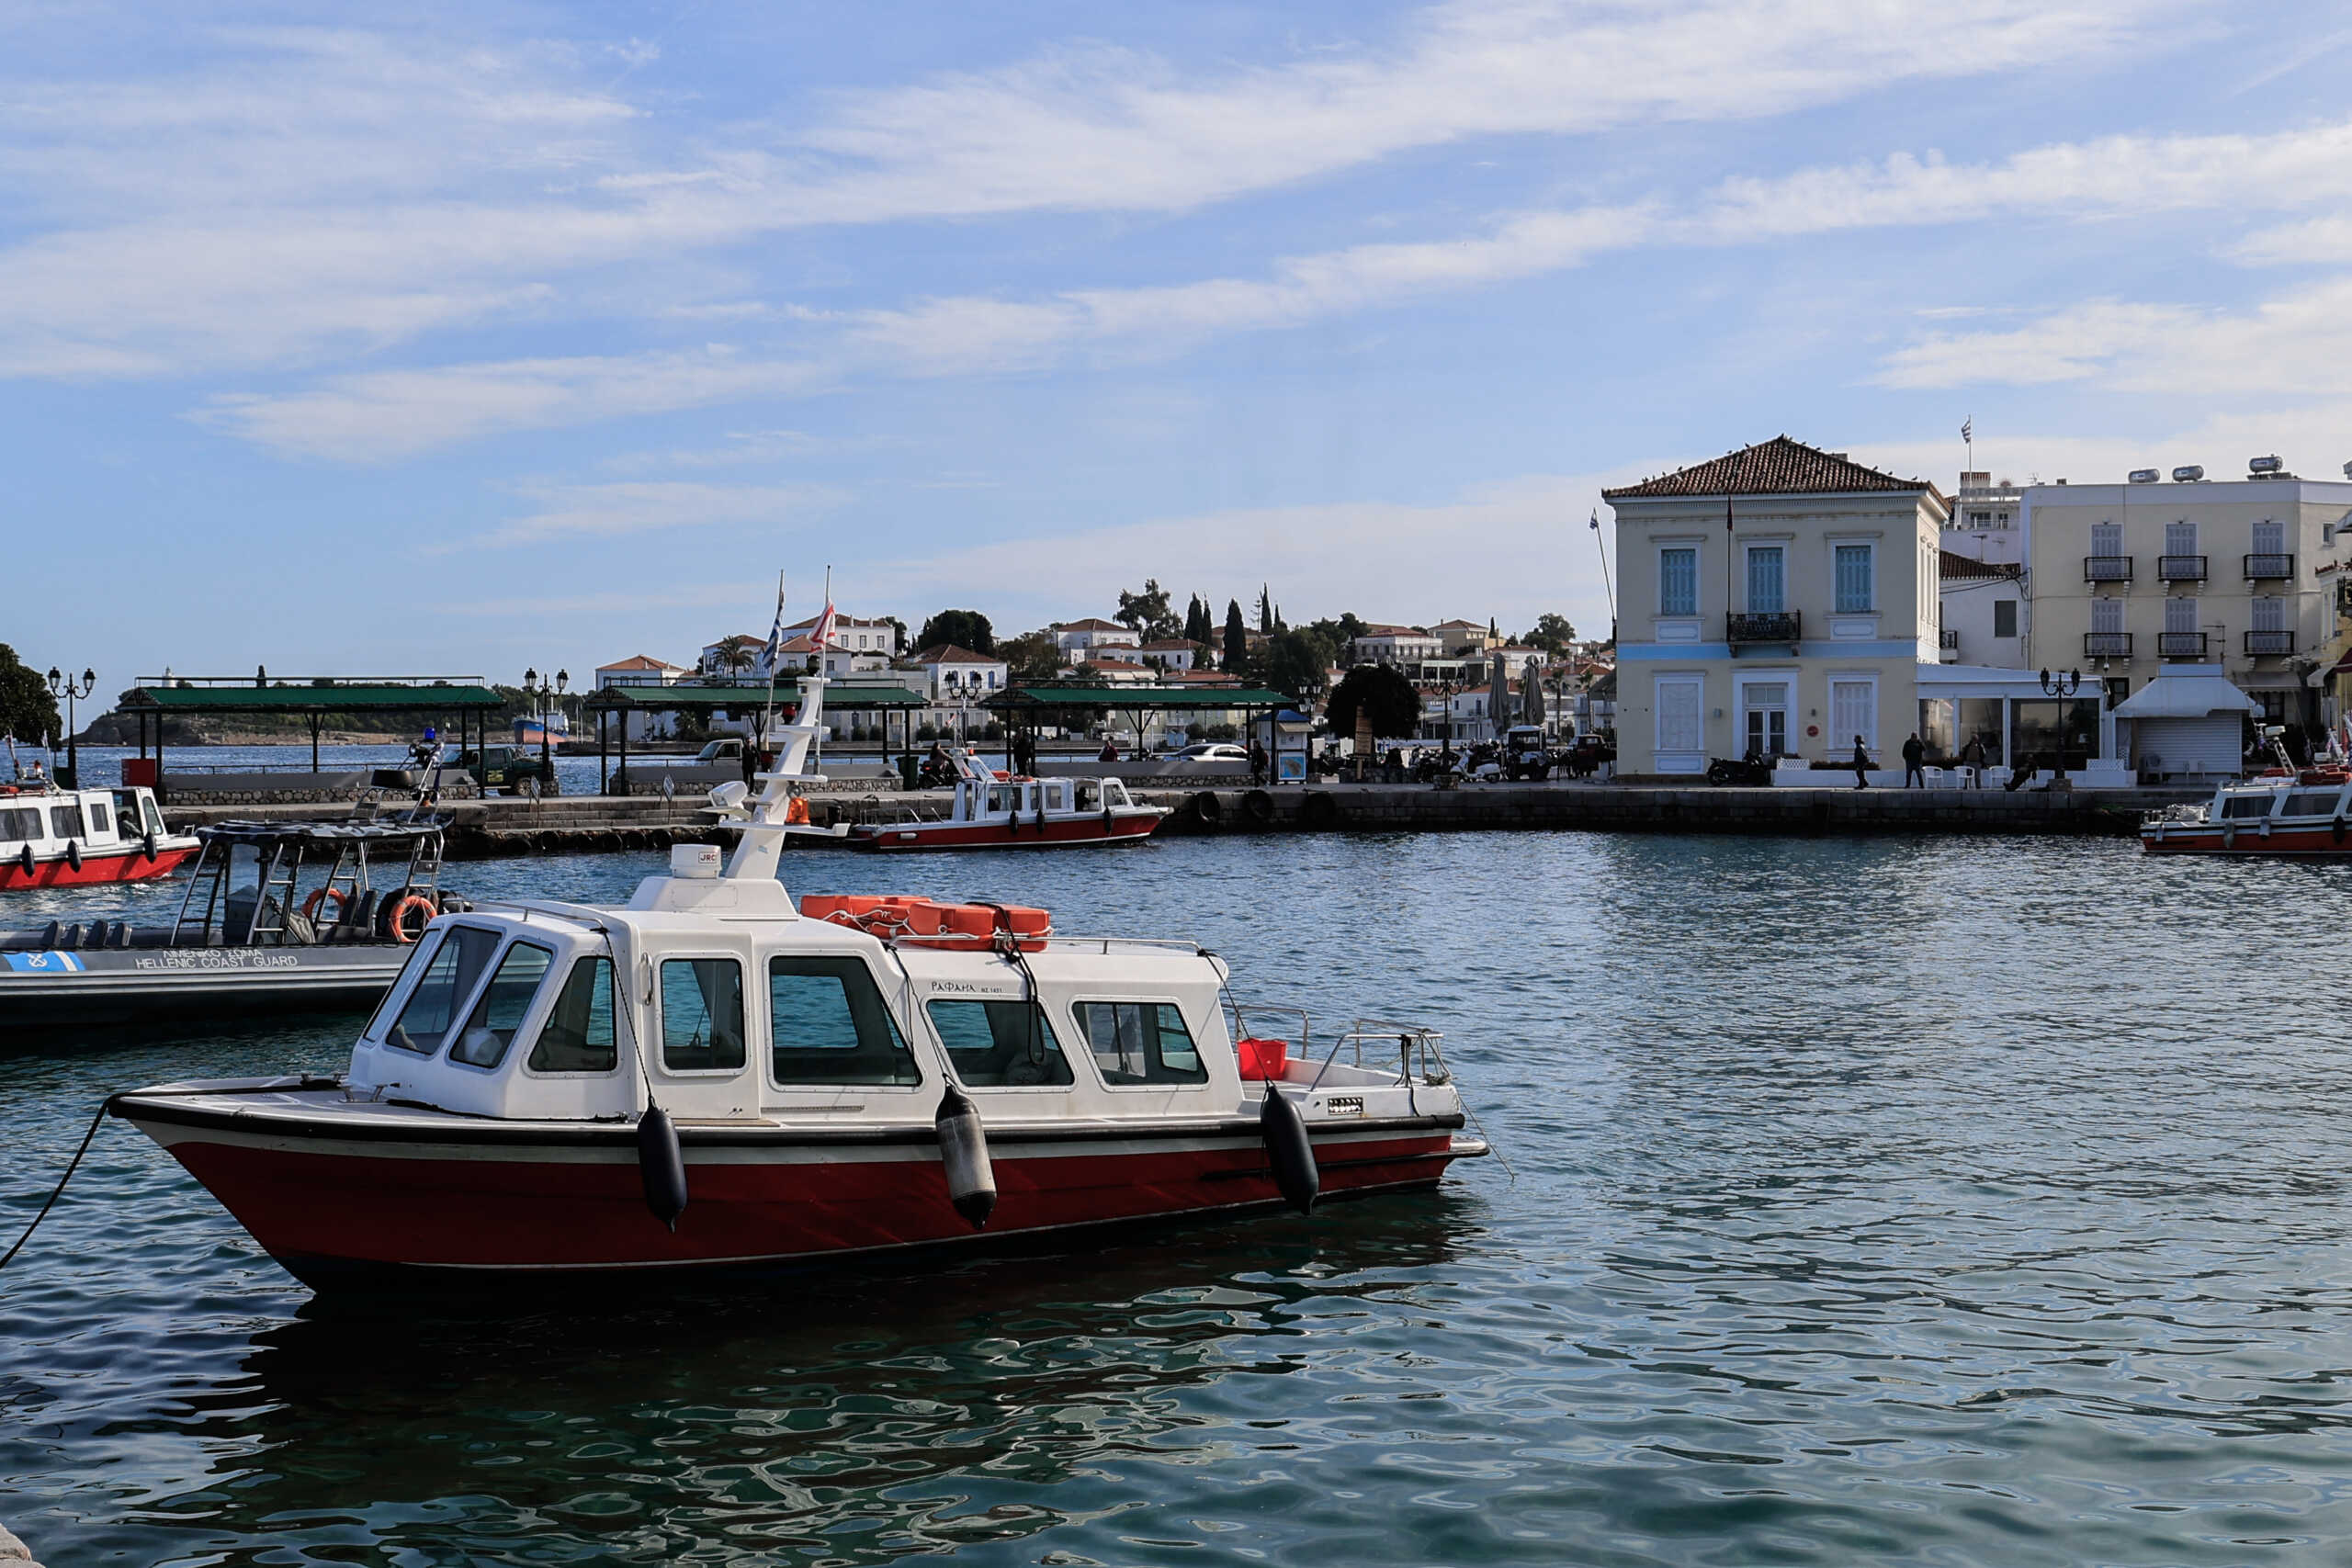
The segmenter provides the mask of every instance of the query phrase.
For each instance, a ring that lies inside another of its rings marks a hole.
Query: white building
[[[1135,650],[1141,660],[1170,672],[1184,672],[1199,667],[1205,651],[1202,645],[1184,638],[1156,639],[1142,644]]]
[[[978,703],[1004,689],[1010,668],[1006,661],[950,644],[940,644],[915,654],[901,668],[922,671],[922,690],[936,708],[949,709]]]
[[[1943,527],[1941,547],[1954,554],[1982,562],[2015,566],[2023,564],[2022,536],[2023,492],[2006,477],[1995,481],[1988,471],[1962,470],[1951,517]]]
[[[845,654],[872,654],[886,663],[900,656],[903,651],[897,625],[887,619],[867,619],[837,613],[833,644]],[[813,633],[820,617],[812,616],[785,627],[787,632]],[[881,668],[877,665],[859,665],[860,669]]]
[[[1996,564],[1944,550],[1939,553],[1940,662],[2024,669],[2024,615],[2022,569],[2017,565]]]
[[[1446,657],[1444,638],[1410,626],[1378,624],[1370,626],[1352,641],[1353,658],[1356,662],[1376,662],[1410,671],[1417,671],[1424,661]]]
[[[1087,655],[1100,649],[1138,649],[1143,639],[1136,630],[1117,623],[1098,618],[1090,618],[1056,626],[1053,630],[1057,647],[1066,658],[1074,663],[1083,662]]]

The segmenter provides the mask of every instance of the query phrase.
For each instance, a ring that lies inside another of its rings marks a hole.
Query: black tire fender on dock
[[[1275,1084],[1269,1083],[1261,1105],[1260,1126],[1276,1186],[1283,1199],[1303,1214],[1310,1213],[1319,1194],[1319,1173],[1305,1122],[1295,1107]]]
[[[1306,826],[1312,829],[1322,830],[1337,828],[1341,819],[1341,811],[1336,797],[1328,792],[1317,791],[1307,794],[1302,808],[1302,818]]]
[[[1274,802],[1270,793],[1263,789],[1252,789],[1243,796],[1244,812],[1252,821],[1261,824],[1271,822],[1275,815]]]
[[[1224,813],[1223,802],[1216,791],[1204,789],[1195,792],[1192,797],[1192,810],[1195,819],[1204,827],[1215,828],[1222,823]]]
[[[650,1105],[638,1122],[636,1134],[643,1195],[649,1211],[673,1234],[688,1201],[687,1179],[678,1136],[670,1117],[657,1105]]]

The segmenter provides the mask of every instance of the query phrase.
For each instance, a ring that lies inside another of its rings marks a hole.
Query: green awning
[[[1039,683],[1014,685],[992,696],[980,705],[990,709],[1010,710],[1069,707],[1104,707],[1132,709],[1206,710],[1293,706],[1293,697],[1265,688],[1196,686],[1166,686],[1144,683],[1091,685]]]
[[[126,710],[143,709],[187,715],[235,714],[292,716],[353,711],[432,713],[463,709],[503,707],[506,699],[490,687],[475,684],[355,683],[351,684],[269,686],[243,685],[180,686],[161,684],[133,688],[121,694],[118,705]]]
[[[582,701],[587,708],[632,708],[644,711],[707,710],[747,710],[760,707],[769,700],[767,685],[677,684],[616,685],[593,691]],[[861,711],[930,706],[930,700],[903,687],[828,684],[824,703],[828,709]],[[801,699],[797,683],[778,683],[774,697],[779,705],[797,706]]]

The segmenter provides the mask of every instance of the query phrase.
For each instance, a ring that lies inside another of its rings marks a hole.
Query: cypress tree
[[[1248,649],[1247,626],[1238,600],[1229,600],[1224,628],[1224,668],[1229,671],[1238,671],[1246,666]]]

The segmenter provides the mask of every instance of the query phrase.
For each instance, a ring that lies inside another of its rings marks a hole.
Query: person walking
[[[1905,770],[1904,788],[1911,788],[1916,778],[1918,787],[1925,788],[1924,764],[1925,748],[1918,735],[1914,732],[1904,744],[1902,750]]]
[[[1862,737],[1857,734],[1854,739],[1853,755],[1851,764],[1857,775],[1856,790],[1867,789],[1871,761]]]

